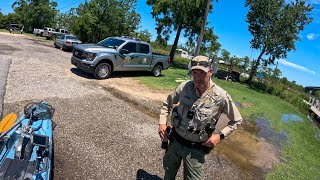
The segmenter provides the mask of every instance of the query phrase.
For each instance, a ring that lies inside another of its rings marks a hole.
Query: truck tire
[[[50,37],[46,37],[47,40],[50,40]]]
[[[111,69],[112,71],[110,64],[108,63],[102,63],[98,65],[95,69],[94,76],[98,79],[105,79],[109,78],[109,77],[111,73]]]
[[[67,50],[65,46],[65,45],[62,44],[61,49],[62,51],[66,51]]]
[[[154,76],[157,77],[159,77],[161,73],[162,69],[161,65],[156,65],[153,70],[154,71],[152,71]]]
[[[54,41],[56,40],[56,35],[52,35],[51,40],[55,40]]]

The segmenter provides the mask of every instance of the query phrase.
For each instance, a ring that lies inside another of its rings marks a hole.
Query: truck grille
[[[85,56],[84,52],[80,51],[81,50],[74,49],[73,52],[73,56],[77,57],[75,58],[84,59],[85,57]]]

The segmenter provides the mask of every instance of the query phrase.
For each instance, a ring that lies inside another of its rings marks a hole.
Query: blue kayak
[[[31,103],[25,106],[24,113],[14,124],[11,128],[0,135],[0,179],[43,180],[47,180],[52,179],[53,161],[53,146],[52,123],[52,117],[54,113],[54,108],[44,101],[36,103]]]

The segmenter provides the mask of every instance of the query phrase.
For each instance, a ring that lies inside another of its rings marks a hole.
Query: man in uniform
[[[205,155],[224,138],[230,134],[242,121],[242,117],[228,93],[211,81],[211,77],[213,73],[212,65],[208,57],[202,56],[195,56],[189,64],[192,74],[193,80],[182,83],[178,87],[164,102],[161,109],[158,132],[162,141],[166,141],[167,138],[171,139],[163,159],[163,164],[165,171],[165,180],[175,179],[178,170],[183,159],[184,168],[184,179],[188,179],[192,180],[203,179],[203,165],[205,161]],[[222,112],[225,113],[229,120],[228,125],[222,129],[219,134],[214,134],[215,126]],[[172,127],[170,126],[171,122],[166,121],[171,111],[173,118]],[[167,136],[170,129],[171,131],[170,137]],[[174,109],[174,105],[177,105]]]

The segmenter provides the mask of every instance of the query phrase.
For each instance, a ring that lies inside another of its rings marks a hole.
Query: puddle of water
[[[304,120],[300,117],[294,114],[283,114],[282,117],[282,122],[286,123],[291,122],[302,121]]]
[[[246,130],[260,138],[262,138],[268,142],[269,142],[275,145],[278,151],[282,150],[281,149],[282,143],[288,141],[288,138],[286,133],[282,132],[276,132],[272,129],[270,127],[271,124],[267,121],[266,122],[265,117],[255,117],[256,120],[254,121],[245,120],[243,123],[243,125],[245,129]]]

